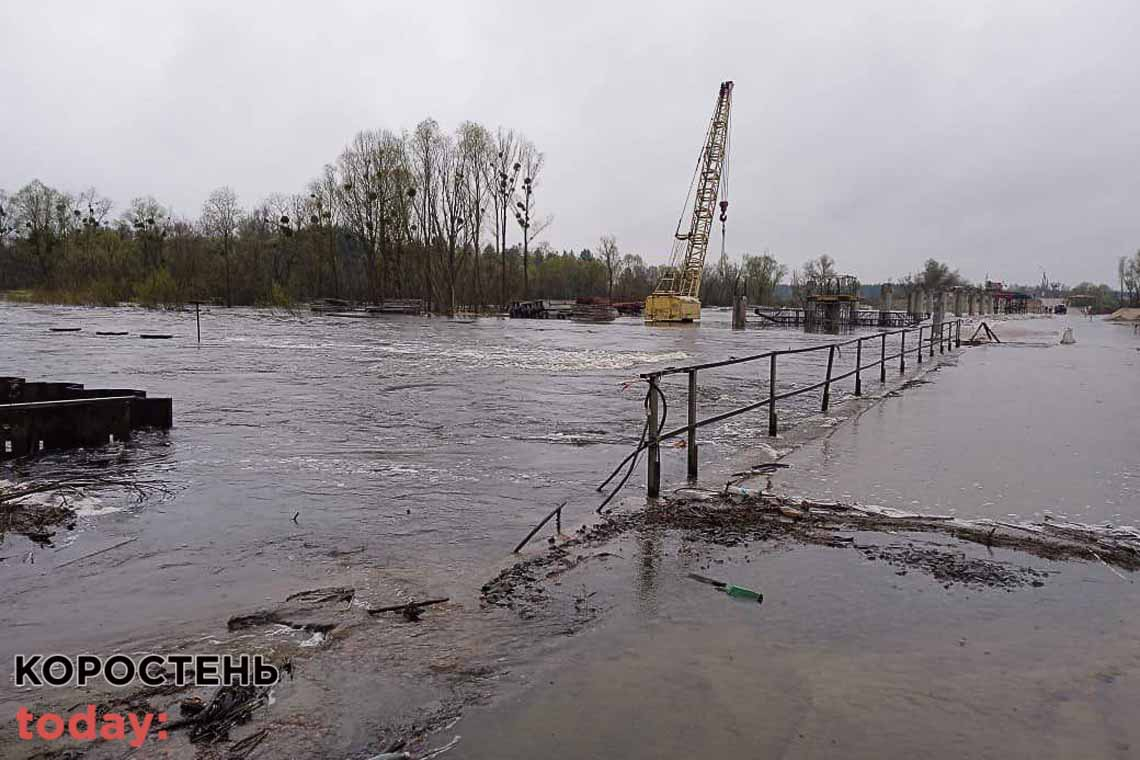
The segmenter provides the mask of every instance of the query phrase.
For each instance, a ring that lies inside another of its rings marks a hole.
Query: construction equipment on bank
[[[690,196],[696,190],[688,227],[684,227],[685,211],[678,222],[670,263],[653,293],[646,298],[645,321],[649,323],[670,322],[695,322],[700,320],[699,291],[711,226],[724,179],[724,197],[719,204],[723,235],[727,214],[728,157],[730,144],[730,110],[733,81],[721,82],[718,98],[690,189]]]

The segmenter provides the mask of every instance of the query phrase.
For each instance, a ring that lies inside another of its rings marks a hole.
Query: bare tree
[[[743,257],[746,282],[746,291],[751,290],[754,295],[756,303],[762,304],[771,302],[777,284],[786,273],[786,268],[780,264],[766,251],[763,255],[757,256],[746,255]]]
[[[434,301],[434,278],[432,262],[435,239],[443,235],[439,215],[439,205],[441,190],[441,166],[446,140],[435,120],[430,118],[422,121],[416,128],[411,139],[411,160],[417,191],[415,207],[423,246],[425,273],[424,281],[426,305],[430,312]]]
[[[2,189],[0,189],[0,253],[5,248],[16,230],[15,222],[9,197],[7,193]],[[5,280],[0,272],[0,287],[5,286]]]
[[[1138,250],[1129,262],[1126,263],[1124,275],[1124,283],[1130,295],[1130,302],[1132,306],[1140,306],[1140,250]]]
[[[296,196],[273,193],[268,196],[254,213],[259,219],[258,231],[261,243],[268,248],[268,279],[263,285],[263,294],[272,294],[275,286],[279,288],[288,283],[297,256],[297,252],[294,238],[300,222],[299,209],[301,205]]]
[[[309,224],[318,234],[325,237],[326,249],[332,278],[334,298],[340,298],[340,283],[337,250],[337,227],[341,220],[339,196],[338,190],[339,184],[335,167],[330,164],[324,167],[321,177],[309,184],[309,201],[310,205]],[[318,266],[318,281],[321,277],[322,267]],[[320,281],[317,290],[322,291]]]
[[[603,235],[599,242],[599,253],[607,269],[608,287],[608,297],[611,304],[613,303],[613,288],[615,279],[620,277],[623,264],[620,255],[616,239],[613,235]]]
[[[391,212],[393,205],[401,202],[399,174],[405,169],[406,157],[404,140],[386,130],[381,132],[363,131],[357,134],[352,143],[342,154],[338,162],[342,183],[339,189],[340,202],[345,219],[354,236],[364,244],[369,298],[374,302],[381,299],[380,284],[385,248],[393,231]]]
[[[164,243],[168,233],[169,212],[152,196],[135,197],[121,216],[120,225],[140,243],[144,270],[150,272],[162,266]]]
[[[459,129],[458,149],[463,173],[466,210],[465,214],[466,222],[464,226],[466,237],[465,244],[470,247],[473,255],[474,297],[477,306],[483,306],[483,293],[480,262],[480,253],[482,228],[490,198],[490,191],[486,170],[490,164],[493,153],[491,136],[483,126],[473,122],[464,122]]]
[[[101,195],[94,187],[89,187],[78,195],[75,202],[76,210],[81,212],[85,222],[93,226],[104,225],[114,205],[111,199]]]
[[[518,154],[523,173],[522,186],[523,200],[515,200],[513,209],[515,217],[523,233],[523,298],[529,298],[529,242],[531,231],[534,193],[544,161],[544,155],[528,140],[523,138],[519,140]]]
[[[201,221],[204,229],[211,235],[220,241],[225,273],[226,306],[232,307],[232,284],[231,261],[238,226],[244,216],[244,212],[240,207],[236,193],[229,186],[224,186],[212,192],[203,206]]]
[[[837,273],[834,259],[827,254],[823,254],[816,258],[808,260],[804,265],[802,271],[803,279],[809,282],[833,276]]]
[[[14,225],[17,233],[25,237],[29,241],[40,274],[45,282],[50,284],[56,260],[56,253],[73,225],[73,199],[68,195],[37,180],[33,181],[14,194],[10,201]]]
[[[496,132],[494,140],[494,155],[488,169],[488,178],[491,189],[496,225],[495,237],[501,263],[500,280],[500,304],[505,309],[508,305],[506,281],[507,269],[507,249],[506,244],[507,214],[512,202],[521,166],[517,159],[516,139],[513,130],[505,130],[500,126]]]
[[[457,274],[465,256],[465,251],[459,248],[460,237],[467,223],[465,216],[467,209],[464,166],[456,144],[448,137],[444,136],[438,144],[437,165],[440,226],[447,257],[448,313],[455,314],[455,286]]]

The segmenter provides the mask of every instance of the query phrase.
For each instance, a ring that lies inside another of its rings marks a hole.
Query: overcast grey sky
[[[132,196],[151,194],[183,214],[195,215],[210,189],[229,183],[248,206],[270,192],[298,192],[361,128],[409,128],[429,114],[451,131],[465,118],[520,129],[547,154],[537,205],[556,219],[542,237],[558,248],[594,247],[600,234],[613,233],[623,250],[664,262],[720,80],[735,79],[729,254],[768,250],[789,266],[826,251],[867,283],[915,271],[926,257],[944,258],[968,277],[1037,282],[1044,266],[1051,279],[1115,281],[1116,258],[1140,248],[1140,2],[1013,0],[935,2],[564,2],[161,2],[6,0],[0,6],[0,187],[11,192],[34,177],[72,192],[93,185],[123,208]]]

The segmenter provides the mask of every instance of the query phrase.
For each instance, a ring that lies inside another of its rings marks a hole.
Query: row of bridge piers
[[[956,287],[931,291],[921,287],[909,287],[905,293],[907,314],[914,320],[922,320],[933,316],[936,323],[941,322],[947,313],[952,313],[956,317],[1005,313],[1005,300],[995,297],[993,293],[978,288],[964,287]],[[885,283],[881,288],[880,313],[887,314],[892,312],[894,307],[894,286]]]

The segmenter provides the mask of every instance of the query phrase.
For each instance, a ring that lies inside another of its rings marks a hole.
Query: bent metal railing
[[[801,348],[777,350],[740,358],[664,369],[639,375],[650,385],[647,397],[648,415],[645,440],[631,456],[648,448],[648,497],[659,496],[661,475],[660,446],[662,441],[683,435],[687,435],[688,478],[692,481],[698,478],[698,449],[696,439],[696,430],[767,406],[768,410],[768,436],[777,436],[777,402],[822,389],[821,412],[829,409],[832,385],[849,377],[855,376],[854,396],[862,396],[862,371],[879,367],[879,383],[886,383],[888,362],[899,359],[899,374],[905,373],[907,356],[916,353],[918,365],[922,363],[924,349],[933,357],[936,344],[940,354],[961,345],[961,319],[935,324],[881,332],[844,341]],[[769,360],[768,397],[756,402],[702,419],[697,418],[698,371]],[[826,375],[821,382],[780,393],[776,393],[777,359],[781,356],[812,353],[828,351]],[[665,397],[659,386],[661,378],[682,373],[688,374],[688,418],[686,424],[663,433],[659,421],[660,409],[659,404]],[[836,352],[841,348],[852,344],[856,346],[855,368],[836,376],[832,374]],[[879,343],[879,358],[867,364],[863,363],[864,343]],[[899,351],[887,355],[887,338],[899,334]],[[907,349],[907,334],[918,332],[916,346]]]

